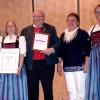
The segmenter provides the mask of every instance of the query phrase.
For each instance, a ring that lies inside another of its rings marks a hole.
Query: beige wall
[[[94,9],[97,4],[100,4],[100,0],[80,0],[80,16],[81,22],[81,26],[87,30],[91,27],[91,25],[95,24],[96,20],[95,19],[94,13]]]
[[[46,22],[47,22],[56,26],[58,35],[60,36],[61,32],[65,29],[66,25],[65,19],[66,21],[66,16],[71,12],[77,12],[77,0],[46,0],[34,0],[35,8],[36,9],[42,9],[46,14]],[[15,21],[17,24],[19,31],[24,27],[32,23],[32,0],[23,0],[25,1],[17,0],[0,0],[0,31],[4,31],[4,27],[6,22],[11,19]],[[94,6],[100,3],[100,0],[84,0],[79,0],[80,2],[80,13],[81,23],[81,27],[87,30],[88,30],[91,25],[95,23],[95,20],[93,12]]]
[[[77,0],[59,0],[61,1],[55,0],[34,0],[35,8],[36,9],[42,9],[46,14],[46,22],[47,22],[56,26],[58,34],[59,36],[61,33],[65,29],[66,23],[65,24],[66,16],[66,15],[71,12],[77,12]],[[6,22],[11,19],[15,21],[17,24],[19,31],[24,27],[32,23],[32,0],[23,0],[25,1],[17,0],[0,0],[0,31],[4,31],[4,27]],[[80,13],[81,23],[81,27],[87,30],[88,30],[91,25],[95,23],[95,20],[93,12],[94,7],[99,3],[100,3],[100,0],[79,0],[80,2]]]
[[[0,31],[4,32],[2,31],[4,31],[5,23],[9,20],[14,20],[17,24],[19,31],[25,26],[31,24],[32,22],[32,16],[31,18],[32,14],[32,0],[21,0],[23,1],[19,0],[0,0]]]
[[[66,15],[67,15],[71,12],[75,12],[79,11],[77,9],[77,2],[78,0],[34,0],[35,4],[35,9],[43,9],[41,10],[45,11],[46,15],[46,20],[47,22],[56,26],[58,33],[59,36],[64,29],[66,25],[65,21],[66,19]],[[80,26],[85,29],[88,30],[91,25],[94,24],[95,20],[93,13],[93,10],[95,6],[99,3],[100,3],[100,0],[79,0],[80,3],[79,2],[80,8],[80,16],[81,22]]]
[[[45,11],[46,15],[46,22],[47,22],[56,26],[58,34],[59,36],[63,30],[64,30],[66,25],[65,21],[66,19],[66,15],[70,12],[77,12],[77,2],[76,1],[78,0],[34,0],[35,8],[36,9],[43,9],[41,10]]]

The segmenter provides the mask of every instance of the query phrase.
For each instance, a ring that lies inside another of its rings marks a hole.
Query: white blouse
[[[26,44],[25,37],[23,36],[19,36],[19,42],[20,54],[24,54],[25,57],[26,54]],[[9,35],[5,37],[4,42],[5,43],[11,43],[16,42],[16,40],[17,36],[15,35],[14,35],[10,37]],[[0,38],[0,49],[1,47],[2,43],[1,45],[3,37],[1,35]]]
[[[68,29],[65,29],[64,33],[65,31],[64,41],[69,42],[70,42],[75,38],[77,34],[77,30],[80,28],[78,27],[76,28],[72,31],[69,32]]]
[[[96,24],[95,27],[94,26],[93,26],[89,29],[88,34],[89,32],[89,36],[91,36],[91,33],[92,29],[94,30],[93,31],[93,32],[100,31],[100,25],[98,24]],[[93,28],[93,27],[95,28],[93,29]]]

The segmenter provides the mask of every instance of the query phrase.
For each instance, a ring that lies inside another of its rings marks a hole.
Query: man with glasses
[[[35,10],[33,13],[33,25],[27,27],[22,30],[21,35],[25,36],[26,41],[27,51],[25,59],[25,63],[27,68],[26,68],[27,70],[28,86],[29,100],[39,100],[39,81],[41,82],[44,94],[44,100],[53,100],[53,92],[52,88],[54,75],[55,68],[55,64],[58,62],[57,55],[58,50],[59,46],[59,40],[57,36],[55,27],[46,23],[44,23],[45,19],[45,13],[40,10]],[[41,48],[45,46],[43,45],[47,45],[47,48],[43,49]],[[45,42],[46,42],[47,40],[47,43],[42,43]],[[34,37],[38,37],[37,39]],[[47,38],[46,36],[47,34]],[[46,38],[48,39],[45,39]],[[38,48],[35,48],[36,47]]]

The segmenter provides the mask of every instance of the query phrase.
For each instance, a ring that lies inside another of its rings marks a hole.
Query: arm
[[[87,56],[85,58],[85,63],[83,64],[84,72],[85,73],[87,73],[88,69],[89,63],[90,58]]]
[[[18,70],[17,74],[20,75],[23,64],[24,59],[24,55],[22,54],[20,54],[19,57],[19,64],[18,68],[17,72]]]
[[[21,72],[21,70],[23,66],[24,56],[26,56],[26,44],[25,37],[24,36],[20,36],[19,39],[19,46],[20,50],[19,61],[18,72],[18,76]]]
[[[85,51],[85,58],[83,66],[84,68],[84,72],[86,73],[88,69],[89,63],[89,57],[91,49],[91,43],[90,38],[87,32],[85,33],[84,34],[84,39],[83,37],[84,44],[84,48],[83,48]]]
[[[57,64],[57,73],[61,76],[62,76],[62,72],[63,70],[62,65],[61,61],[62,63],[62,60],[59,56],[59,62]]]
[[[58,54],[59,58],[59,61],[57,65],[57,72],[61,77],[63,69],[62,62],[63,61],[62,56],[62,43],[64,35],[64,33],[62,33],[60,37],[60,45]]]
[[[49,55],[58,51],[59,45],[60,42],[58,37],[57,36],[56,30],[55,27],[51,26],[47,27],[48,29],[47,33],[50,33],[50,37],[49,46],[46,50],[40,51],[43,53],[47,55]]]

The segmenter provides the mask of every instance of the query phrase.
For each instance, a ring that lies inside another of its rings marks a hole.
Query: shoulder
[[[62,34],[61,32],[60,38],[63,37],[64,37],[65,33],[64,31]]]
[[[25,27],[21,30],[23,31],[26,31],[34,27],[32,26],[34,25],[30,25],[30,26]]]
[[[19,36],[19,40],[25,40],[25,36]]]
[[[26,27],[21,30],[21,34],[19,35],[23,36],[26,36],[28,32],[29,33],[30,33],[33,27],[33,25],[28,26]]]
[[[81,30],[79,27],[78,32],[81,36],[89,36],[88,32],[86,30],[82,29]]]
[[[64,31],[62,34],[61,32],[60,39],[61,40],[63,40],[65,33]]]
[[[43,27],[51,29],[53,29],[54,31],[55,27],[55,26],[45,23],[43,23]]]
[[[93,29],[95,25],[93,26],[91,26],[88,31],[89,36],[90,36]]]
[[[83,33],[87,33],[87,31],[83,29],[79,28],[78,31],[78,32]]]

